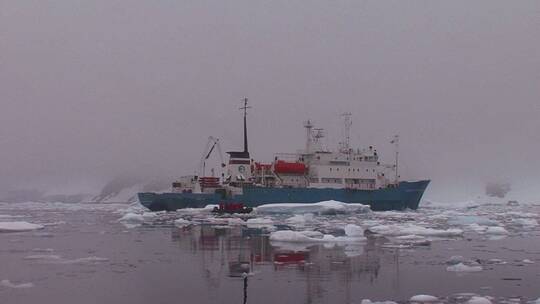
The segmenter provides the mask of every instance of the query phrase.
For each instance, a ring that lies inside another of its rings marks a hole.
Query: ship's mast
[[[350,152],[350,130],[352,123],[351,118],[352,114],[350,112],[346,112],[341,115],[343,117],[344,121],[343,137],[343,141],[341,143],[341,152],[349,154]]]
[[[308,121],[304,122],[304,126],[306,129],[306,149],[305,153],[308,154],[312,153],[311,152],[312,140],[312,131],[313,125],[310,120],[306,120]]]
[[[248,98],[243,98],[244,106],[239,109],[245,110],[244,111],[244,152],[246,153],[248,152],[248,148],[247,129],[247,109],[252,108],[247,105],[248,103]]]
[[[399,151],[399,135],[395,135],[391,143],[394,144],[395,150],[395,184],[398,185],[399,183],[398,163]]]

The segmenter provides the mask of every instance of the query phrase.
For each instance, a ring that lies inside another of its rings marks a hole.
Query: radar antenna
[[[351,119],[352,113],[348,112],[346,112],[341,115],[342,116],[344,120],[343,131],[343,140],[340,144],[340,149],[342,153],[350,153],[350,129],[352,124],[352,120]]]

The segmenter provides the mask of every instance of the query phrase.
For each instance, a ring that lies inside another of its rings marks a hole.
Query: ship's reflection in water
[[[201,264],[202,272],[209,290],[220,290],[222,280],[243,280],[244,302],[249,290],[251,301],[256,293],[261,292],[270,297],[286,297],[288,301],[299,303],[317,303],[335,299],[334,295],[339,295],[339,301],[349,302],[353,294],[357,293],[359,285],[368,287],[376,281],[384,264],[388,275],[395,278],[399,275],[398,252],[381,246],[385,239],[368,238],[367,242],[347,244],[311,244],[271,242],[265,229],[242,227],[220,227],[203,225],[172,230],[172,239],[185,251],[197,256]],[[388,280],[384,283],[396,285],[397,280]],[[240,294],[242,285],[238,284],[238,291]],[[247,288],[248,280],[251,285]],[[283,303],[283,299],[278,299]]]

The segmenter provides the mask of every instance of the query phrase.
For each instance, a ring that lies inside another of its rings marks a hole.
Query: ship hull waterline
[[[323,189],[311,188],[280,188],[258,187],[245,187],[242,194],[226,198],[221,193],[154,193],[150,192],[138,193],[138,197],[141,204],[152,211],[172,211],[185,208],[202,208],[208,205],[213,205],[223,203],[242,203],[248,207],[256,207],[264,204],[287,203],[315,203],[328,200],[334,200],[346,203],[358,203],[368,205],[374,211],[400,210],[409,209],[416,210],[425,191],[430,181],[423,180],[412,182],[400,182],[398,186],[374,190],[334,189],[327,188]]]

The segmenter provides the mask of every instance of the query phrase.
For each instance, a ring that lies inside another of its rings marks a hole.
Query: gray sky
[[[329,144],[338,142],[340,112],[353,112],[353,144],[364,146],[375,144],[386,160],[392,162],[392,148],[388,143],[394,133],[401,134],[402,176],[409,178],[433,178],[429,198],[447,200],[453,195],[482,192],[485,180],[509,180],[520,185],[535,185],[540,179],[540,1],[534,1],[192,1],[72,1],[30,1],[0,0],[0,180],[2,189],[37,187],[90,188],[118,175],[159,176],[190,174],[197,165],[209,134],[222,138],[224,151],[241,147],[240,98],[249,96],[253,107],[249,115],[251,152],[256,159],[270,160],[274,152],[291,152],[304,145],[303,120],[310,118],[329,131]]]

